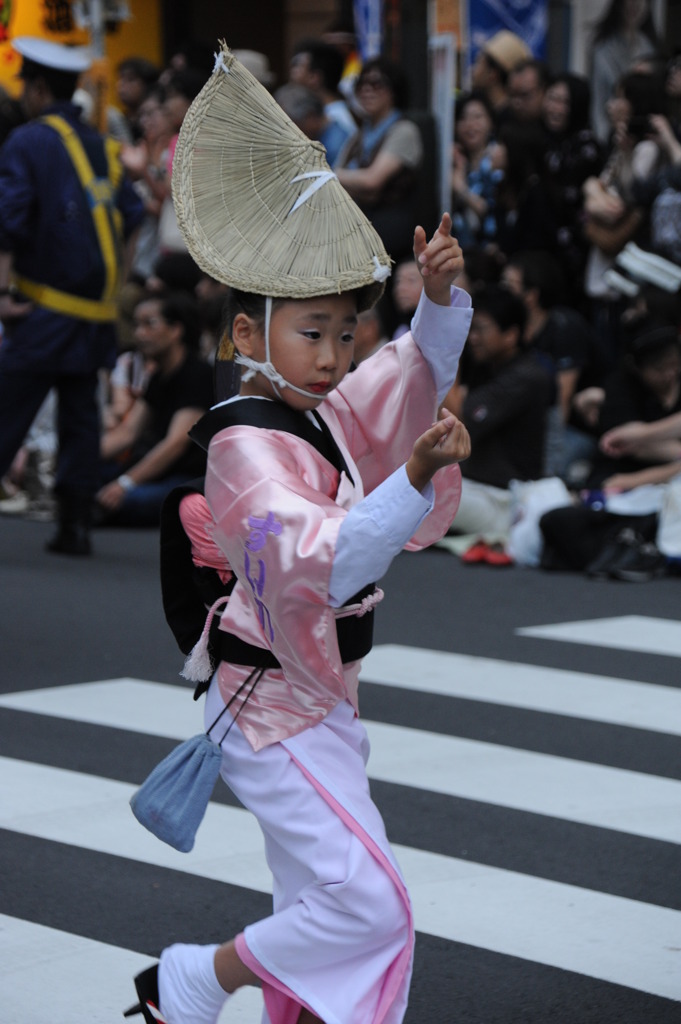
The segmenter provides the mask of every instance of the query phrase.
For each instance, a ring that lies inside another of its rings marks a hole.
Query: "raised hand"
[[[456,239],[451,236],[452,221],[449,213],[444,213],[440,223],[431,240],[427,242],[425,230],[421,226],[417,226],[414,233],[414,256],[424,283],[424,290],[428,298],[435,303],[449,306],[450,302],[450,288],[455,279],[464,271],[464,261],[462,251]]]
[[[421,492],[437,471],[447,465],[465,460],[470,455],[471,447],[470,439],[467,429],[461,421],[446,409],[442,409],[440,413],[441,419],[420,436],[416,441],[405,468],[411,484]]]

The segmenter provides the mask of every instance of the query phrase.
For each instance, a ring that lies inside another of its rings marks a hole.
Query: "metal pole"
[[[91,45],[95,58],[99,59],[105,57],[104,34],[104,28],[103,5],[102,0],[90,0],[90,21]]]

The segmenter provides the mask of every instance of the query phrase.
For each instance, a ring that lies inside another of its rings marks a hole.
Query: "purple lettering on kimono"
[[[261,627],[271,642],[275,638],[270,614],[263,600],[266,583],[266,567],[263,558],[257,559],[257,568],[253,567],[248,551],[257,552],[264,547],[269,533],[279,536],[282,531],[282,524],[275,519],[274,514],[270,512],[264,520],[250,515],[248,522],[251,532],[246,543],[246,550],[244,554],[244,565],[246,577],[253,593]]]
[[[249,516],[248,523],[251,530],[246,546],[251,551],[256,552],[261,550],[264,546],[266,542],[268,533],[272,533],[277,536],[281,534],[283,525],[276,520],[273,513],[270,511],[265,519]]]

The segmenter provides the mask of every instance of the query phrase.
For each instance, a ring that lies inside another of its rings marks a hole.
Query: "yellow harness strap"
[[[81,184],[87,196],[96,233],[105,268],[105,285],[101,299],[88,299],[70,294],[18,275],[14,277],[16,285],[25,296],[44,307],[63,314],[90,321],[111,322],[117,318],[116,296],[119,284],[119,264],[117,240],[120,236],[122,217],[113,204],[113,197],[123,175],[123,168],[118,156],[120,147],[114,139],[105,138],[105,150],[108,168],[108,179],[97,179],[80,139],[66,120],[56,115],[48,115],[41,119],[58,133],[71,159]]]

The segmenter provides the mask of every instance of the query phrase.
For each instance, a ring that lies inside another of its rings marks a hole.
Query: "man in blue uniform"
[[[49,389],[55,388],[58,396],[58,455],[55,487],[59,511],[59,528],[47,546],[50,551],[75,555],[90,554],[89,512],[98,483],[99,450],[98,369],[113,366],[116,358],[116,296],[136,230],[145,213],[140,200],[124,176],[115,141],[103,137],[80,120],[80,110],[70,102],[79,74],[92,63],[87,50],[25,37],[12,42],[22,56],[23,104],[30,121],[12,132],[0,151],[0,312],[5,335],[0,348],[0,477],[7,471]]]

